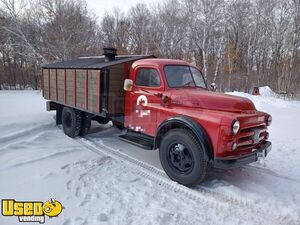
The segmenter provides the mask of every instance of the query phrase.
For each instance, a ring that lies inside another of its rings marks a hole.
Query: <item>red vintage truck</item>
[[[91,126],[91,120],[95,120],[102,124],[112,121],[118,128],[127,130],[126,134],[120,135],[121,139],[146,149],[159,150],[160,161],[167,175],[173,180],[187,186],[193,186],[203,181],[207,174],[207,170],[210,166],[226,169],[242,166],[256,161],[261,157],[266,157],[271,149],[271,144],[268,140],[269,136],[267,128],[272,123],[272,117],[266,113],[257,111],[253,103],[248,99],[215,92],[209,89],[199,69],[183,60],[158,59],[154,56],[142,56],[138,55],[124,56],[117,56],[115,48],[104,48],[104,56],[86,57],[44,65],[42,69],[42,85],[43,95],[47,100],[47,110],[56,110],[56,124],[62,124],[65,135],[72,137],[79,135],[85,135]]]

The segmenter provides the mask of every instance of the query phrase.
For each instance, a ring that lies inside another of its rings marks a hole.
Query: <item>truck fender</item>
[[[213,157],[213,153],[209,138],[207,134],[201,125],[194,120],[194,119],[187,116],[176,116],[171,118],[170,118],[161,123],[157,130],[154,141],[154,149],[160,148],[159,147],[160,143],[164,135],[165,134],[170,130],[176,128],[187,128],[193,132],[193,133],[199,141],[200,144],[203,149],[205,149],[206,155],[208,161],[212,159]]]

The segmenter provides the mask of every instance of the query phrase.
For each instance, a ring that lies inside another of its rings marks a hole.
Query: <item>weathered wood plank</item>
[[[125,77],[124,64],[121,64],[110,67],[110,76],[109,87],[108,106],[108,110],[110,114],[123,113],[124,111],[124,95],[123,84]]]
[[[62,103],[64,103],[64,91],[65,87],[64,80],[64,71],[63,69],[59,69],[57,70],[58,86],[58,101]]]
[[[66,70],[66,84],[67,82],[66,88],[67,100],[67,104],[74,106],[75,106],[74,91],[74,70]]]

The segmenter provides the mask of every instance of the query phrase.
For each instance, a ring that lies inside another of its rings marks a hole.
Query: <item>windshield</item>
[[[173,88],[186,87],[196,87],[207,88],[203,77],[200,71],[193,67],[188,66],[174,65],[169,65],[164,67],[164,70],[165,74],[169,87]]]

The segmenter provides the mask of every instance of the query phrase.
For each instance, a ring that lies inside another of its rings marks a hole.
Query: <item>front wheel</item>
[[[160,159],[162,166],[169,177],[173,180],[181,184],[188,186],[194,186],[200,183],[205,179],[207,171],[208,165],[205,155],[205,149],[203,149],[198,141],[193,134],[193,133],[184,129],[175,129],[169,131],[163,138],[160,147],[159,151]]]

